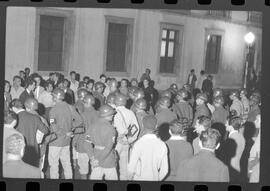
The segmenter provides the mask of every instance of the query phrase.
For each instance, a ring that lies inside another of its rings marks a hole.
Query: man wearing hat
[[[25,141],[23,136],[17,133],[14,133],[6,138],[4,141],[5,141],[5,150],[7,155],[7,159],[5,163],[3,165],[3,177],[10,178],[41,178],[41,173],[39,169],[26,163],[22,161],[22,158],[24,154],[25,145]]]
[[[83,133],[79,134],[78,133],[77,145],[76,149],[78,157],[78,164],[80,176],[81,179],[87,179],[87,176],[89,171],[89,167],[88,162],[89,164],[89,158],[86,151],[84,146],[85,136],[88,135],[92,135],[93,125],[93,123],[97,120],[99,116],[98,112],[94,109],[95,99],[92,95],[88,94],[84,96],[83,100],[84,106],[84,110],[81,114],[83,121],[83,125],[84,123],[85,130]]]
[[[177,115],[178,119],[183,118],[189,119],[188,120],[190,125],[192,124],[193,116],[193,112],[192,108],[188,102],[186,101],[188,96],[188,94],[186,90],[182,89],[178,91],[176,97],[176,102],[173,106],[173,110],[176,115]]]
[[[203,93],[199,93],[198,95],[197,93],[196,100],[196,106],[197,104],[194,116],[193,125],[192,124],[193,128],[196,124],[198,117],[202,116],[206,116],[210,117],[210,112],[206,105],[205,104],[207,101],[207,95]]]
[[[117,112],[114,118],[114,125],[116,129],[118,134],[117,141],[116,149],[118,153],[119,157],[119,164],[120,180],[127,180],[127,167],[129,154],[130,144],[132,144],[138,137],[138,135],[140,131],[138,122],[134,113],[130,110],[125,107],[127,101],[127,97],[126,96],[122,94],[118,94],[115,99],[116,111]]]
[[[96,110],[100,108],[103,104],[104,106],[105,100],[105,96],[103,95],[105,86],[104,83],[98,81],[99,82],[96,82],[94,86],[95,92],[94,90],[93,95],[95,98],[95,108]]]
[[[166,143],[168,147],[169,153],[169,162],[170,170],[167,178],[165,179],[168,181],[175,181],[177,171],[179,163],[184,160],[193,156],[193,149],[191,145],[186,139],[187,134],[187,130],[189,127],[189,120],[185,118],[180,118],[179,120],[175,120],[171,122],[169,128],[169,132],[171,136],[169,140]]]
[[[237,112],[237,116],[241,117],[242,119],[244,112],[244,108],[242,103],[239,98],[239,94],[238,90],[233,90],[232,92],[231,90],[229,97],[232,101],[232,105],[230,107],[230,111],[235,110]]]
[[[213,102],[215,109],[212,115],[212,119],[213,123],[221,123],[225,125],[228,117],[229,116],[229,112],[223,107],[224,101],[223,97],[222,96],[219,96],[215,97]]]
[[[142,137],[144,134],[143,118],[149,114],[145,111],[147,106],[146,100],[145,100],[142,98],[138,99],[135,103],[135,114],[138,121],[139,127],[140,127],[140,131],[138,137],[138,139]]]
[[[156,116],[157,120],[157,123],[158,127],[163,124],[165,123],[169,123],[176,119],[178,119],[177,118],[176,114],[169,109],[170,105],[171,105],[171,101],[169,97],[165,96],[166,97],[161,97],[159,101],[158,100],[159,105],[159,109],[155,112],[157,112],[155,116]]]
[[[59,158],[64,170],[65,179],[72,179],[72,172],[70,154],[70,149],[71,137],[73,137],[73,129],[81,125],[83,121],[80,115],[76,112],[75,108],[70,106],[70,105],[63,101],[65,94],[62,89],[56,88],[53,92],[53,99],[56,105],[50,110],[49,117],[50,128],[52,132],[55,132],[58,138],[49,143],[49,147],[48,160],[50,167],[50,178],[54,179],[58,179],[59,177],[58,171],[59,167]]]
[[[91,180],[103,180],[103,176],[105,180],[118,180],[116,168],[116,162],[115,141],[116,133],[115,129],[112,124],[116,112],[114,108],[106,104],[100,107],[98,117],[92,125],[87,131],[85,136],[84,143],[85,151],[86,151],[91,162],[91,166],[92,170],[90,177]]]
[[[129,177],[131,180],[142,181],[162,181],[168,173],[168,151],[165,143],[158,138],[155,133],[157,124],[157,120],[154,115],[149,115],[143,118],[143,122],[145,134],[135,143],[131,153],[130,160],[128,166]]]

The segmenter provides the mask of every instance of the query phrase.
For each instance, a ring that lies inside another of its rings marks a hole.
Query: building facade
[[[193,68],[198,76],[201,69],[214,76],[214,84],[219,87],[226,88],[238,88],[242,86],[247,50],[247,45],[244,40],[245,33],[251,32],[255,33],[254,52],[254,68],[257,73],[261,70],[262,26],[261,21],[262,17],[261,13],[237,11],[161,10],[112,9],[70,8],[59,8],[9,7],[7,11],[6,34],[6,52],[5,75],[7,80],[11,80],[14,75],[21,69],[28,67],[33,71],[37,71],[46,76],[51,71],[59,71],[66,75],[73,70],[80,73],[82,77],[87,75],[96,80],[102,72],[117,79],[126,78],[140,77],[146,68],[151,68],[151,76],[155,83],[157,89],[164,89],[170,84],[175,82],[180,86],[186,82],[189,71]]]

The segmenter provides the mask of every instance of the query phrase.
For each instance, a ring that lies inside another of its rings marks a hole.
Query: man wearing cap
[[[96,110],[100,108],[101,106],[105,104],[105,98],[103,94],[105,86],[102,82],[96,82],[94,86],[95,92],[94,90],[93,95],[95,98],[95,106],[94,106]]]
[[[70,87],[71,82],[67,79],[65,79],[61,82],[59,83],[62,83],[62,88],[65,94],[64,101],[71,105],[74,105],[75,101],[75,97],[74,93],[75,93]]]
[[[215,109],[212,115],[212,119],[213,123],[221,123],[225,125],[228,117],[229,116],[229,112],[225,109],[224,110],[223,103],[224,105],[224,100],[222,96],[219,96],[215,97],[213,102]]]
[[[56,105],[50,110],[49,117],[50,127],[51,131],[56,133],[57,139],[49,143],[49,147],[48,160],[50,167],[50,178],[55,179],[59,178],[58,170],[59,160],[60,158],[64,171],[65,179],[72,179],[72,172],[70,154],[70,146],[71,138],[73,135],[73,131],[74,127],[77,127],[82,124],[82,120],[80,115],[76,112],[75,108],[70,106],[70,105],[63,101],[64,97],[64,90],[57,88],[53,92],[53,98]]]
[[[92,171],[90,177],[91,180],[103,180],[103,176],[105,180],[118,180],[116,168],[116,162],[115,141],[116,133],[115,129],[112,125],[113,120],[115,113],[115,109],[106,104],[101,106],[99,110],[99,116],[92,125],[92,127],[87,130],[84,142],[85,151],[86,151],[91,162],[91,167]]]
[[[188,120],[190,125],[192,124],[193,116],[193,112],[192,108],[188,102],[186,101],[188,96],[188,94],[186,90],[182,89],[178,91],[176,97],[176,102],[173,106],[173,110],[176,115],[177,115],[178,119],[183,118],[189,119]]]
[[[220,138],[221,136],[218,130],[209,128],[208,130],[201,132],[199,144],[201,148],[199,153],[191,158],[185,160],[180,162],[177,173],[176,181],[180,181],[209,182],[229,182],[229,176],[228,167],[224,164],[218,159],[216,158],[215,154],[215,150],[218,149],[219,145]]]
[[[139,127],[140,127],[140,131],[138,137],[138,139],[142,137],[144,134],[143,118],[149,114],[145,112],[147,105],[146,100],[145,100],[142,98],[138,99],[135,103],[135,114],[138,121]]]
[[[168,173],[168,150],[165,143],[158,138],[155,133],[157,124],[157,120],[154,115],[151,115],[144,117],[143,122],[145,134],[135,143],[133,148],[131,154],[128,166],[129,177],[131,180],[142,181],[162,181]]]
[[[134,113],[130,110],[125,107],[127,101],[127,97],[126,96],[122,94],[118,94],[115,99],[116,111],[117,112],[114,118],[114,125],[116,129],[118,134],[117,141],[116,149],[118,153],[119,157],[119,164],[120,180],[127,180],[127,167],[129,154],[130,144],[132,144],[138,137],[138,135],[140,131],[138,122]]]
[[[16,133],[9,136],[4,140],[5,142],[5,150],[7,155],[7,159],[5,163],[3,165],[3,177],[10,178],[41,178],[41,173],[39,169],[26,163],[22,161],[22,158],[24,154],[25,145],[25,141],[23,136],[17,133]]]
[[[187,130],[189,127],[189,123],[188,119],[184,118],[180,118],[179,120],[175,120],[171,122],[169,128],[169,132],[171,136],[169,140],[166,143],[168,147],[169,155],[169,164],[170,168],[168,176],[166,179],[168,181],[175,181],[177,171],[179,163],[184,160],[193,156],[193,149],[190,143],[186,141],[187,135]]]
[[[170,105],[171,105],[171,101],[169,97],[165,96],[165,97],[160,98],[159,102],[158,100],[159,105],[159,109],[155,112],[157,112],[155,116],[156,116],[157,120],[157,124],[159,128],[161,124],[168,123],[169,123],[176,119],[178,119],[177,118],[176,114],[169,109]]]
[[[232,105],[230,107],[230,111],[235,110],[237,112],[237,116],[242,117],[244,113],[244,108],[242,103],[239,99],[239,94],[238,90],[233,90],[232,92],[231,90],[229,97],[232,101]]]
[[[144,98],[145,95],[143,90],[139,89],[134,89],[133,92],[134,90],[133,94],[130,94],[131,99],[132,97],[133,103],[130,108],[131,111],[135,112],[135,103],[138,99],[143,98]],[[150,103],[147,103],[147,107],[149,104]]]
[[[32,100],[37,101],[33,98],[30,98],[25,101],[26,112],[23,108],[22,104],[20,100],[16,99],[11,102],[11,107],[14,112],[17,113],[18,117],[18,124],[16,130],[17,130],[24,135],[26,142],[25,153],[23,157],[23,161],[34,166],[39,167],[40,157],[40,149],[38,144],[40,144],[42,139],[38,138],[40,134],[42,136],[48,134],[49,130],[45,124],[43,123],[38,115],[30,113],[30,109]],[[37,105],[36,103],[36,107],[37,109]]]
[[[206,116],[200,116],[197,120],[195,127],[195,130],[194,130],[197,134],[198,136],[193,140],[192,144],[194,152],[194,155],[198,153],[199,153],[200,149],[199,142],[201,133],[206,130],[210,128],[211,126],[211,121],[210,117]]]
[[[81,179],[87,179],[87,175],[89,171],[89,167],[88,162],[89,164],[89,158],[85,149],[84,144],[86,135],[92,135],[93,126],[94,122],[99,118],[98,113],[94,108],[95,99],[92,95],[88,94],[84,97],[83,101],[84,105],[84,112],[82,113],[81,114],[85,128],[85,132],[81,134],[79,134],[77,142],[77,149],[76,149],[78,153],[78,163]]]
[[[206,116],[210,117],[210,112],[206,105],[205,104],[207,101],[207,95],[203,93],[199,93],[198,95],[197,93],[196,100],[196,106],[197,104],[194,116],[193,124],[193,128],[195,126],[197,121],[198,117],[202,116]]]

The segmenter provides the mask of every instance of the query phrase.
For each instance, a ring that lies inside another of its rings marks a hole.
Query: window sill
[[[111,77],[128,77],[131,75],[127,72],[110,72],[106,71],[105,74],[106,76]]]
[[[174,78],[178,76],[176,73],[157,73],[162,77],[174,77]]]

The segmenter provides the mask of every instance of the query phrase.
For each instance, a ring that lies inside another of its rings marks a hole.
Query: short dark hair
[[[9,124],[15,120],[17,120],[17,114],[15,112],[11,111],[5,111],[4,114],[4,124]]]
[[[51,72],[50,71],[49,76],[53,76],[55,73],[56,72]]]
[[[23,70],[27,71],[25,70],[29,70],[30,72],[30,68],[28,67],[27,67]]]
[[[187,130],[189,126],[189,123],[187,118],[181,118],[178,120],[176,119],[172,121],[169,125],[169,127],[171,131],[171,133],[175,135],[186,136],[187,134]]]
[[[70,75],[75,74],[76,76],[76,72],[75,71],[71,71],[70,74]]]
[[[105,81],[105,83],[106,83],[112,79],[108,77],[107,77]]]
[[[46,81],[44,85],[45,85],[45,89],[46,88],[50,85],[52,85],[53,88],[54,85],[52,81]]]
[[[91,83],[94,84],[95,84],[95,80],[93,79],[89,79],[89,81],[87,85]]]
[[[89,76],[84,76],[83,78],[83,82],[84,80],[88,80],[89,82],[90,78]]]
[[[201,133],[200,137],[199,137],[202,143],[202,146],[206,148],[212,149],[216,149],[215,148],[220,141],[221,137],[221,135],[219,131],[215,129],[210,128],[206,130]]]
[[[107,78],[105,74],[101,74],[99,78],[100,79],[103,77]]]
[[[192,68],[190,72],[192,72],[192,73],[196,71],[193,69]]]
[[[201,75],[204,75],[205,73],[204,69],[203,71],[202,69],[200,72]]]

